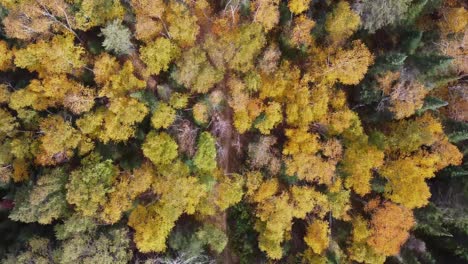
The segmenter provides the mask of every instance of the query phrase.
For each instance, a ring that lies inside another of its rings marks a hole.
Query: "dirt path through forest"
[[[218,165],[224,173],[228,175],[233,172],[233,170],[238,162],[238,151],[235,146],[235,143],[239,137],[239,136],[233,125],[232,115],[233,116],[232,110],[227,104],[222,110],[214,115],[211,130],[212,134],[216,137],[217,141],[218,157]],[[229,234],[228,225],[227,212],[223,212],[215,217],[214,222],[225,234]],[[230,249],[229,241],[228,244],[221,255],[221,263],[226,264],[237,263],[236,257]],[[222,91],[225,96],[229,94],[228,88],[225,80],[216,88]]]

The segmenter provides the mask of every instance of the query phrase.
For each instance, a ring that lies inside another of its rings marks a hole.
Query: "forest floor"
[[[240,148],[239,140],[240,136],[232,125],[233,123],[232,117],[233,115],[232,110],[229,106],[225,106],[221,111],[214,115],[211,128],[211,133],[217,138],[218,160],[218,167],[228,176],[239,161],[239,146]],[[215,216],[212,220],[215,225],[222,230],[225,234],[229,234],[227,219],[227,212],[223,212]],[[220,255],[219,261],[226,264],[237,263],[236,255],[231,251],[229,241],[224,250]],[[228,88],[225,81],[216,88],[222,91],[223,94],[229,94]]]

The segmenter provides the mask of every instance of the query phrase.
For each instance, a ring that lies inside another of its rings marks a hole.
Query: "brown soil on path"
[[[222,111],[214,113],[211,128],[211,133],[217,140],[217,148],[218,152],[217,155],[218,167],[227,175],[235,171],[239,161],[239,156],[238,147],[239,135],[233,126],[232,109],[226,104]],[[218,259],[218,263],[227,264],[237,263],[239,262],[237,258],[230,248],[230,241],[228,243]],[[223,212],[208,220],[220,228],[225,234],[229,233],[227,221],[227,212]],[[225,80],[216,88],[222,91],[224,95],[229,94]]]

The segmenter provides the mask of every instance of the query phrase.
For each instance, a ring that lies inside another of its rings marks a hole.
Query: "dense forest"
[[[409,263],[468,263],[468,157],[468,60],[468,2],[459,0],[0,0],[0,264],[109,264],[132,263],[150,264],[255,263]]]

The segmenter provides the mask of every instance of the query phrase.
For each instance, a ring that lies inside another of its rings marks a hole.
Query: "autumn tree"
[[[75,8],[77,8],[75,15],[76,28],[82,30],[88,30],[93,27],[105,25],[108,21],[109,22],[116,20],[122,20],[124,16],[125,10],[123,6],[119,1],[115,0],[105,0],[100,3],[90,0],[84,0],[78,2]]]
[[[282,257],[282,253],[281,242],[283,241],[287,231],[290,231],[291,226],[290,225],[293,217],[291,205],[288,203],[289,197],[288,193],[284,193],[277,196],[273,196],[270,198],[261,206],[256,214],[259,220],[255,225],[255,229],[260,233],[259,240],[259,248],[264,251],[273,259],[278,259]]]
[[[364,263],[378,263],[382,264],[385,262],[386,256],[382,254],[377,253],[374,248],[367,243],[367,241],[370,236],[372,232],[366,219],[365,220],[362,216],[358,216],[352,220],[353,229],[352,230],[352,238],[351,236],[352,245],[348,248],[349,254],[349,258],[352,260]]]
[[[466,17],[468,13],[467,9],[463,7],[453,8],[447,7],[449,8],[444,8],[442,11],[442,18],[438,23],[438,25],[443,33],[456,33],[461,32],[466,29],[466,25],[468,24]]]
[[[166,250],[166,240],[177,219],[184,213],[190,214],[194,214],[198,203],[206,194],[205,186],[199,182],[198,178],[189,175],[189,171],[185,164],[177,160],[174,164],[162,167],[158,172],[159,175],[155,178],[152,187],[153,192],[160,196],[157,202],[146,206],[140,204],[134,209],[130,215],[128,225],[132,227],[136,232],[134,240],[138,248],[141,252],[149,252],[153,251],[160,252]]]
[[[35,261],[40,262],[47,263],[52,257],[51,252],[49,252],[48,248],[51,244],[51,241],[49,239],[42,237],[38,237],[36,236],[29,239],[25,244],[23,250],[19,251],[14,254],[10,254],[5,257],[7,258],[2,259],[2,263],[10,264],[19,263],[24,264],[28,263],[31,259],[35,259]]]
[[[307,245],[312,249],[314,253],[318,254],[322,254],[323,251],[328,247],[329,241],[329,230],[328,223],[324,221],[317,220],[310,224],[307,229],[307,233],[304,239]]]
[[[69,34],[65,35],[57,35],[49,42],[42,40],[36,43],[29,45],[22,49],[17,50],[14,54],[15,56],[14,62],[17,67],[28,69],[30,71],[37,71],[40,77],[46,77],[52,74],[71,74],[80,69],[85,65],[82,56],[85,51],[82,46],[76,46],[74,43],[74,36]],[[49,52],[53,50],[56,52]]]
[[[145,46],[140,49],[141,57],[148,67],[149,73],[152,74],[158,74],[162,71],[166,71],[168,69],[169,63],[177,57],[179,53],[178,47],[172,43],[169,39],[163,38],[158,38],[152,43]]]
[[[85,233],[76,235],[61,242],[60,247],[55,252],[56,258],[60,260],[60,263],[69,264],[79,261],[91,263],[96,262],[108,263],[110,262],[125,263],[132,260],[133,253],[129,248],[130,242],[128,228],[123,228],[111,228],[103,230],[94,234]]]
[[[372,33],[381,28],[388,25],[391,25],[398,22],[404,18],[405,13],[406,13],[411,2],[410,0],[392,0],[388,1],[382,0],[373,1],[369,0],[366,0],[356,4],[355,8],[360,16],[362,21],[362,27]]]
[[[63,162],[72,157],[74,149],[82,142],[82,135],[73,127],[60,116],[51,116],[41,121],[40,128],[43,134],[39,139],[40,144],[38,152],[36,155],[36,163],[43,165],[52,165]]]
[[[228,238],[227,238],[225,233],[214,226],[215,225],[209,224],[205,224],[196,233],[196,237],[205,244],[209,245],[210,249],[218,253],[221,253],[226,246],[228,241]]]
[[[67,32],[77,35],[74,29],[77,25],[74,20],[70,20],[74,14],[71,7],[66,1],[58,0],[45,0],[37,1],[25,0],[23,1],[2,1],[2,5],[9,10],[8,15],[5,17],[4,22],[6,34],[10,37],[25,40],[50,37],[54,33]]]
[[[305,16],[300,16],[294,19],[295,24],[292,30],[291,35],[291,43],[294,45],[299,47],[304,46],[310,46],[314,41],[310,33],[313,28],[314,28],[316,23],[312,20],[308,18]]]
[[[324,79],[330,81],[338,81],[344,84],[350,85],[359,83],[362,79],[367,71],[367,69],[373,62],[373,56],[367,48],[361,41],[357,40],[352,42],[352,48],[347,50],[340,48],[337,51],[331,59],[329,64],[323,74]]]
[[[0,120],[2,121],[2,125],[0,128],[0,139],[4,139],[5,137],[14,135],[15,131],[18,126],[18,123],[15,117],[13,116],[7,111],[3,109],[0,109]]]
[[[396,119],[401,119],[412,115],[423,106],[424,100],[428,92],[427,88],[417,80],[411,78],[411,73],[405,72],[387,72],[385,75],[378,79],[379,87],[388,98],[390,103],[389,110],[394,114]]]
[[[401,246],[409,238],[409,231],[415,224],[412,212],[408,209],[389,202],[383,202],[385,203],[372,214],[372,218],[370,222],[370,227],[371,235],[368,237],[367,242],[376,252],[387,256],[390,255],[397,255]]]
[[[129,29],[122,25],[120,23],[118,20],[114,20],[113,22],[108,24],[104,29],[103,27],[101,31],[104,38],[103,45],[107,51],[112,51],[119,55],[124,54],[129,54],[132,48],[131,37],[131,33]]]
[[[54,220],[61,218],[68,212],[68,206],[65,197],[65,187],[67,180],[67,176],[63,168],[59,168],[46,172],[40,176],[35,186],[24,186],[17,191],[15,198],[16,204],[13,211],[10,213],[9,218],[13,220],[27,223],[36,222],[43,224],[50,224]]]
[[[276,144],[277,139],[271,136],[267,137],[263,136],[265,137],[260,137],[258,142],[253,142],[249,144],[248,149],[249,160],[252,168],[257,169],[263,168],[267,168],[272,174],[276,174],[280,171],[281,167],[281,161],[279,158],[279,154],[277,150],[272,146]]]
[[[253,13],[253,21],[261,24],[264,28],[267,31],[271,30],[279,21],[279,10],[278,6],[280,1],[278,0],[257,0],[252,3],[251,10],[252,15]]]
[[[158,129],[161,128],[167,128],[175,121],[176,117],[176,112],[174,108],[165,103],[159,103],[156,107],[156,108],[151,119],[151,122],[154,128]]]
[[[221,70],[229,69],[245,73],[254,68],[254,62],[256,57],[260,54],[261,50],[266,44],[266,38],[261,25],[255,23],[253,24],[245,25],[223,32],[218,36],[210,36],[205,40],[204,47],[210,59],[214,64],[213,66]]]
[[[435,172],[451,164],[454,165],[461,163],[462,155],[455,147],[448,142],[443,132],[441,123],[430,114],[427,113],[422,116],[418,117],[413,120],[403,120],[392,124],[393,132],[387,139],[388,148],[387,152],[401,152],[400,156],[386,162],[379,171],[380,174],[390,181],[385,186],[386,196],[394,202],[399,203],[408,208],[422,207],[428,203],[428,200],[431,195],[429,188],[425,180],[435,176]]]
[[[175,63],[178,67],[174,74],[174,79],[178,82],[194,92],[203,93],[207,92],[218,82],[222,79],[222,72],[212,66],[208,60],[206,53],[201,48],[194,47],[183,53],[180,59]]]
[[[164,132],[158,133],[152,130],[147,136],[142,146],[143,153],[147,157],[156,165],[167,165],[171,163],[178,155],[178,151],[177,153],[178,146],[174,139],[168,134]]]
[[[117,181],[114,185],[114,190],[109,194],[106,202],[103,206],[103,209],[100,218],[109,223],[116,223],[122,216],[122,214],[132,208],[132,204],[136,197],[148,189],[152,182],[154,175],[154,171],[152,165],[149,163],[143,163],[141,167],[136,169],[131,172],[126,172],[120,175],[116,180]]]
[[[45,77],[43,80],[32,80],[26,88],[18,90],[11,94],[9,106],[14,109],[24,108],[29,106],[36,110],[45,110],[48,108],[58,107],[63,106],[75,114],[80,114],[88,111],[94,106],[95,92],[93,89],[86,87],[81,84],[69,79],[64,75]]]
[[[0,57],[0,71],[5,71],[12,68],[13,64],[13,52],[9,49],[8,45],[4,40],[0,41],[0,51],[2,55]]]
[[[112,101],[108,108],[102,107],[97,108],[95,111],[87,113],[75,122],[82,133],[94,139],[97,139],[103,142],[116,141],[124,141],[133,136],[134,136],[136,125],[142,121],[148,112],[148,108],[142,103],[135,99],[127,97],[122,97]]]
[[[330,14],[326,17],[325,28],[329,34],[328,35],[332,42],[339,42],[345,40],[351,36],[358,28],[360,24],[360,19],[358,15],[351,10],[349,3],[344,1],[340,1]]]
[[[116,59],[108,54],[104,53],[96,60],[93,71],[95,75],[95,80],[101,87],[98,96],[105,96],[109,98],[120,97],[127,95],[130,91],[136,91],[145,88],[145,82],[135,76],[133,64],[129,61],[124,62],[122,66],[118,63]]]
[[[366,137],[362,137],[346,146],[346,148],[342,162],[342,166],[343,172],[347,175],[345,183],[347,187],[353,189],[353,191],[362,196],[368,194],[371,190],[370,181],[372,178],[373,170],[383,165],[384,153],[368,143]]]
[[[281,105],[276,102],[272,102],[265,106],[265,109],[263,113],[264,114],[263,118],[259,120],[259,122],[254,125],[261,133],[265,135],[269,135],[271,130],[276,126],[282,121],[282,112]]]
[[[198,139],[197,148],[193,161],[198,170],[203,173],[209,173],[216,169],[216,151],[215,140],[213,136],[208,132],[204,132],[200,134]]]
[[[98,212],[106,202],[106,195],[112,192],[115,178],[118,173],[118,169],[113,165],[111,160],[102,160],[102,158],[96,154],[92,154],[83,159],[81,167],[71,173],[69,181],[66,186],[66,199],[68,203],[76,206],[76,210],[84,216],[96,216]]]
[[[308,10],[311,1],[309,0],[292,0],[288,1],[288,6],[292,13],[297,14],[299,14],[303,12]]]

